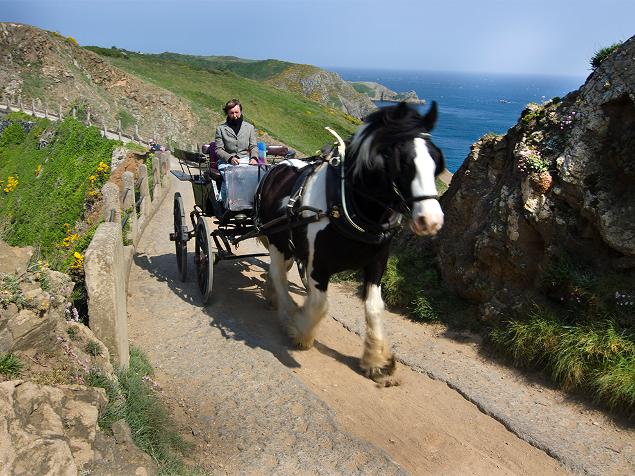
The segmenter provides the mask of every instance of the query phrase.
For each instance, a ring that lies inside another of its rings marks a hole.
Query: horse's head
[[[352,173],[360,182],[368,182],[364,176],[370,174],[374,193],[394,209],[409,215],[411,229],[418,235],[435,235],[443,225],[443,213],[437,198],[435,177],[444,170],[444,161],[442,152],[431,140],[429,133],[434,126],[437,116],[436,102],[432,103],[430,110],[423,116],[413,107],[403,102],[397,105],[380,109],[367,117],[363,126],[354,134],[346,151],[346,160],[353,159]],[[380,183],[383,190],[378,190]]]

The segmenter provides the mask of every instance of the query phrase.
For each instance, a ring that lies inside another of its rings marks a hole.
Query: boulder
[[[33,248],[29,247],[19,248],[12,247],[0,240],[0,273],[12,275],[20,275],[26,272],[29,263],[33,254]]]
[[[464,163],[454,175],[449,189],[441,199],[446,219],[438,241],[440,263],[444,280],[459,294],[482,305],[483,314],[493,318],[519,303],[525,294],[538,291],[546,269],[560,256],[571,256],[583,261],[586,268],[597,277],[618,272],[622,283],[629,283],[635,289],[635,186],[635,61],[635,36],[627,41],[592,73],[583,86],[563,99],[527,107],[517,124],[503,136],[487,135],[474,144]]]

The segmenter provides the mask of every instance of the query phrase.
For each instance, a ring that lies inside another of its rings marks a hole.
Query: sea
[[[439,109],[439,118],[436,126],[432,133],[434,142],[442,149],[446,160],[446,167],[453,173],[459,168],[469,153],[470,146],[486,133],[503,134],[517,122],[523,109],[531,102],[540,103],[557,96],[563,97],[568,93],[577,89],[584,83],[585,77],[565,76],[513,75],[507,74],[405,71],[388,71],[384,70],[329,68],[347,81],[370,81],[379,83],[396,92],[415,90],[419,98],[426,100],[426,104],[417,106],[421,112],[426,112],[432,100],[437,101]],[[393,104],[377,102],[380,107]]]

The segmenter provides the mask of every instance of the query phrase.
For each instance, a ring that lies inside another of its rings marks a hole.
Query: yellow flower
[[[73,261],[70,266],[71,271],[72,270],[79,270],[83,269],[84,256],[80,253],[76,251],[73,255],[74,260]]]
[[[92,186],[93,185],[94,185],[97,179],[97,176],[95,175],[90,175],[88,178],[88,179]]]
[[[13,191],[17,186],[19,182],[18,180],[18,176],[17,175],[15,176],[10,176],[7,178],[7,182],[5,187],[4,188],[4,192],[9,193]]]
[[[98,174],[107,174],[110,170],[110,169],[109,165],[102,161],[100,161],[96,170]]]
[[[35,175],[36,177],[40,175],[42,169],[42,165],[40,164],[38,164],[35,169]]]

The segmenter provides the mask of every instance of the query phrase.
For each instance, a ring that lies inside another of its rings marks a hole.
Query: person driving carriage
[[[226,121],[218,126],[215,133],[215,150],[219,165],[218,169],[225,168],[220,166],[225,164],[229,165],[250,164],[254,165],[258,163],[258,149],[256,137],[255,127],[251,124],[243,119],[242,112],[242,105],[238,99],[230,99],[225,105],[223,109],[226,115]]]

